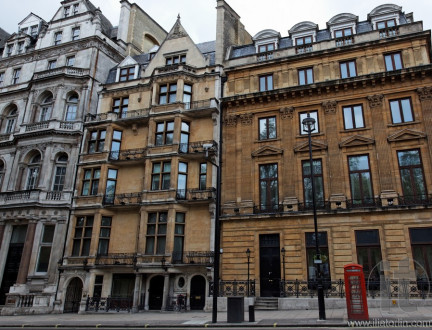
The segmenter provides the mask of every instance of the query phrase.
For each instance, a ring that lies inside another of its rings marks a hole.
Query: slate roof
[[[10,36],[10,34],[6,32],[6,31],[1,28],[0,29],[0,49],[3,49],[5,45],[6,42]]]
[[[101,22],[102,32],[108,36],[111,36],[111,31],[113,28],[113,26],[109,20],[101,13],[100,15],[101,19]],[[99,9],[95,7],[89,0],[85,0],[86,3],[90,11],[94,14],[96,14],[96,10]]]
[[[255,44],[250,44],[248,45],[233,47],[229,58],[237,58],[256,54]],[[357,34],[365,33],[373,31],[373,27],[370,21],[357,22],[356,29]],[[316,36],[317,42],[319,42],[332,39],[331,36],[330,30],[326,29],[318,30]],[[294,43],[291,37],[284,37],[279,39],[279,49],[293,47]],[[404,13],[400,13],[399,25],[407,24],[408,22],[406,17]]]

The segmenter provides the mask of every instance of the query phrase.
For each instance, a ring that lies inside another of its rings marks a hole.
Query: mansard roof
[[[274,30],[270,29],[266,29],[259,32],[252,38],[254,41],[263,39],[274,38],[279,38],[281,37],[280,33]]]
[[[381,5],[372,10],[368,15],[368,20],[373,17],[379,16],[391,13],[400,12],[402,11],[402,7],[392,4],[385,4]]]
[[[354,22],[358,22],[358,16],[348,13],[342,13],[332,17],[327,23],[327,26],[335,25],[345,23]]]
[[[288,32],[289,32],[289,34],[297,33],[305,31],[313,30],[317,30],[319,25],[310,21],[304,21],[294,25]]]
[[[0,49],[3,49],[5,44],[7,40],[10,36],[10,34],[1,28],[0,29]]]

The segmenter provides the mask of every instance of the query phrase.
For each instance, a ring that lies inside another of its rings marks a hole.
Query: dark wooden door
[[[263,297],[280,297],[280,280],[281,268],[279,234],[267,234],[265,235],[260,235],[260,295]]]
[[[66,293],[64,309],[64,313],[78,313],[80,305],[82,294],[83,284],[81,280],[76,277],[72,279],[67,288]]]
[[[10,243],[8,253],[6,261],[3,278],[0,290],[0,305],[4,305],[6,300],[6,295],[9,291],[10,287],[14,285],[17,279],[21,259],[24,243]]]
[[[204,277],[202,276],[197,275],[192,278],[191,282],[190,297],[190,309],[193,310],[202,310],[204,309],[205,301],[205,296],[206,282]]]
[[[152,310],[161,310],[162,306],[163,296],[164,281],[164,277],[159,275],[154,277],[150,280],[149,297],[149,309]]]

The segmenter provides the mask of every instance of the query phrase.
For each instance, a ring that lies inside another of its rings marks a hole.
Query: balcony
[[[32,190],[27,190],[10,192],[0,193],[0,202],[4,202],[2,204],[6,206],[21,204],[38,203],[61,204],[69,204],[71,200],[72,193],[65,191],[44,191],[37,189]]]
[[[397,36],[399,33],[399,28],[397,27],[392,27],[388,28],[379,30],[379,37],[380,39],[384,39],[390,37]]]
[[[83,69],[74,67],[70,67],[64,66],[65,67],[60,67],[53,69],[37,72],[33,75],[33,80],[35,80],[47,78],[59,75],[67,75],[71,76],[78,77],[88,76],[90,71],[89,69]]]
[[[173,65],[168,65],[161,67],[156,68],[155,73],[156,75],[166,73],[178,72],[180,71],[193,73],[197,72],[195,68],[185,64],[171,64]]]
[[[205,265],[209,266],[214,264],[214,251],[172,251],[172,257],[171,262],[174,264],[188,264]]]
[[[137,193],[130,193],[116,194],[113,196],[105,195],[103,199],[103,204],[107,206],[133,206],[140,205],[141,201],[141,196],[143,195],[139,192],[135,192]]]
[[[271,60],[274,58],[274,53],[272,52],[262,52],[264,53],[259,53],[257,56],[257,62],[262,62],[266,61]]]
[[[189,155],[194,155],[198,154],[202,157],[203,154],[207,152],[213,156],[217,155],[217,151],[218,149],[216,141],[212,140],[205,140],[207,141],[202,141],[186,143],[180,143],[178,148],[178,152],[182,154]],[[203,149],[205,145],[207,149]]]
[[[136,258],[134,253],[109,253],[106,255],[97,255],[94,262],[95,265],[106,266],[125,266],[123,265],[131,266],[135,264],[136,262]]]
[[[147,148],[139,148],[135,149],[131,149],[116,151],[111,151],[109,154],[109,160],[112,161],[128,161],[141,160],[145,158],[147,154]]]
[[[313,46],[310,44],[306,45],[296,46],[296,54],[301,54],[308,53],[313,51]]]
[[[282,213],[284,210],[284,205],[282,204],[275,204],[271,205],[254,205],[253,208],[253,213],[256,214],[275,213]]]
[[[363,199],[351,199],[346,201],[347,210],[348,209],[369,208],[375,208],[380,207],[382,206],[380,198],[367,198]]]
[[[6,142],[11,140],[13,136],[11,133],[6,133],[8,134],[0,134],[0,143]]]
[[[340,47],[354,44],[354,36],[346,36],[348,37],[338,38],[335,40],[336,46],[336,47]]]
[[[189,190],[181,189],[177,190],[176,197],[176,199],[180,201],[195,202],[213,200],[216,198],[216,189],[214,188],[210,188],[208,189],[203,190],[195,189],[187,189]]]
[[[81,131],[82,129],[82,123],[80,122],[72,122],[64,121],[52,120],[50,121],[39,122],[35,123],[29,124],[24,125],[24,129],[25,133],[47,130],[64,131],[68,132],[77,131]]]

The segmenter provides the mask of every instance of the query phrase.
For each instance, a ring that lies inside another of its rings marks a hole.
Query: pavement
[[[59,328],[64,327],[90,327],[101,328],[105,327],[136,328],[175,327],[187,328],[198,327],[235,327],[244,328],[267,327],[346,327],[348,323],[347,313],[346,309],[326,309],[326,320],[318,320],[318,310],[255,310],[255,322],[249,322],[249,312],[244,313],[244,322],[238,323],[227,323],[227,312],[218,312],[217,323],[212,323],[212,313],[202,311],[168,312],[144,311],[139,313],[115,312],[102,312],[82,314],[56,314],[34,315],[0,316],[0,328],[49,327]],[[432,307],[418,307],[412,311],[404,311],[399,308],[392,308],[386,311],[379,308],[373,308],[369,309],[370,324],[376,326],[384,326],[386,321],[388,325],[397,325],[397,322],[424,322],[419,325],[428,328],[432,328]]]

